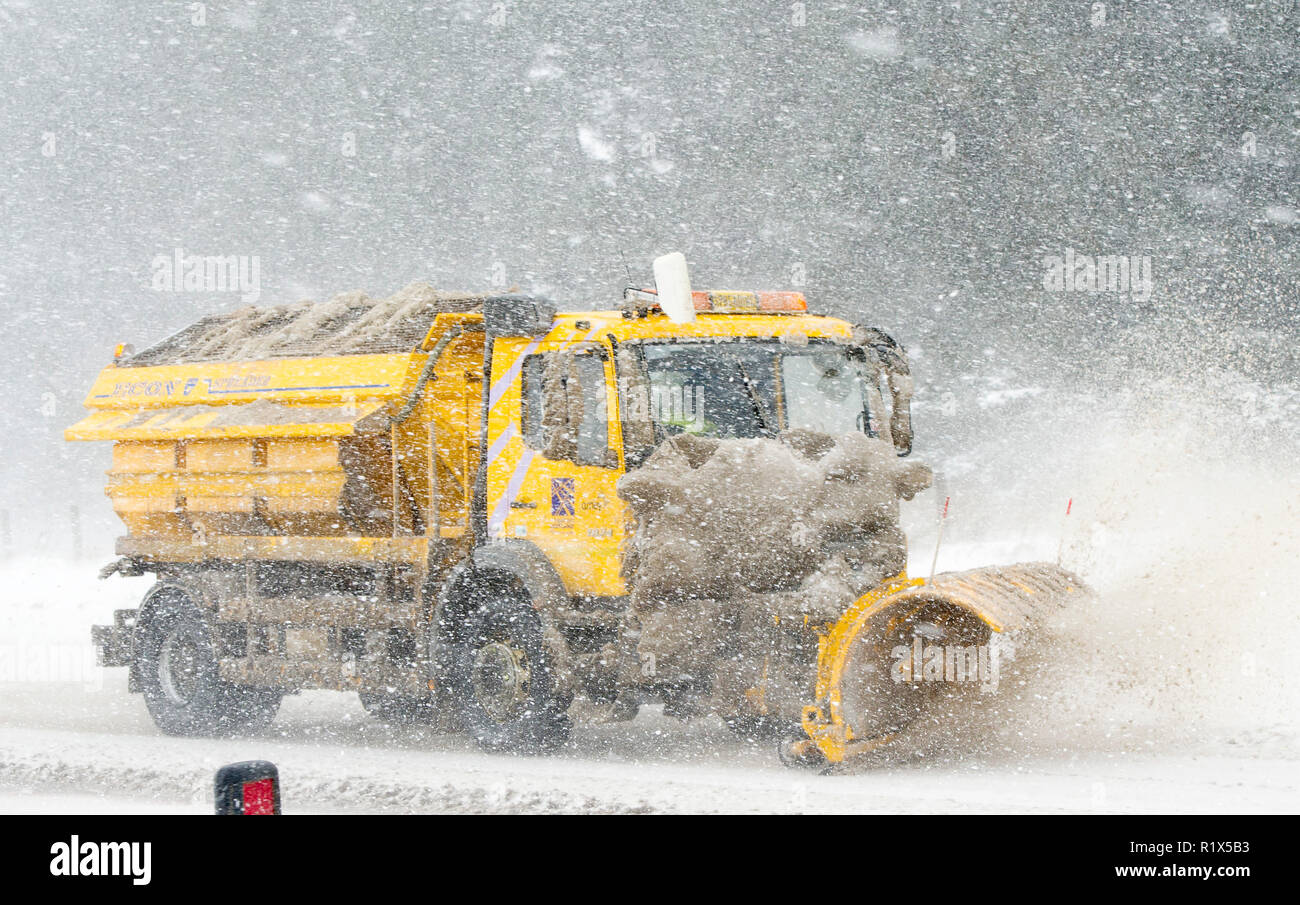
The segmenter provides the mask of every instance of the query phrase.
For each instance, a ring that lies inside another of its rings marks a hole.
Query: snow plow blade
[[[885,582],[855,601],[819,642],[815,703],[803,708],[802,725],[807,737],[787,743],[782,753],[786,763],[839,764],[885,745],[905,731],[940,691],[951,691],[951,683],[969,678],[953,673],[985,670],[992,635],[1024,632],[1073,599],[1090,593],[1082,581],[1070,572],[1050,563],[1028,563],[942,574],[929,581],[900,575]],[[915,671],[935,647],[942,653],[932,661],[940,676],[918,676]]]

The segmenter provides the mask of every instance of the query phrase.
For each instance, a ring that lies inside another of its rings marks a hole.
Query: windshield
[[[774,436],[784,430],[803,428],[836,435],[865,431],[873,434],[867,403],[867,367],[844,346],[816,341],[799,348],[774,341],[747,341],[648,343],[642,347],[649,385],[649,417],[665,434],[690,433],[722,438]]]

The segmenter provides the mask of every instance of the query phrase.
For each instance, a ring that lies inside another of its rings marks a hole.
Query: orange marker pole
[[[948,514],[950,497],[946,496],[944,505],[940,519],[938,529],[935,548],[929,578],[927,583],[932,585],[934,578],[940,546],[942,540],[944,528]]]
[[[1068,498],[1067,505],[1063,518],[1059,545],[1058,550],[1057,565],[1060,566],[1062,562],[1063,552],[1069,515],[1070,515],[1072,507],[1072,498]]]

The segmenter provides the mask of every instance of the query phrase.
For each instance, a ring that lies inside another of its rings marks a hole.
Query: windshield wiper
[[[766,418],[760,397],[751,378],[742,360],[737,358],[736,363],[741,373],[745,387],[749,395],[762,430],[769,436],[775,436]]]

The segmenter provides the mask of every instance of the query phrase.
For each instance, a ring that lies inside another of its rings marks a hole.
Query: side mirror
[[[898,456],[903,457],[911,454],[913,442],[913,431],[910,412],[910,403],[912,392],[912,379],[910,375],[890,374],[888,378],[892,399],[891,406],[890,429],[892,441]]]
[[[884,375],[890,394],[890,435],[897,455],[903,457],[912,453],[913,433],[910,411],[910,404],[914,388],[914,383],[905,349],[890,336],[878,328],[855,325],[853,332],[853,344],[861,348],[875,359]]]

